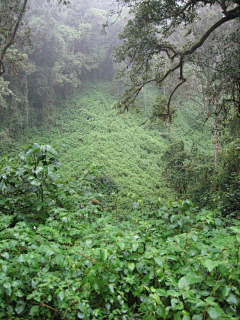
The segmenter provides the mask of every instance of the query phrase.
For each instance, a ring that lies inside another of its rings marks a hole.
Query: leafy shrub
[[[189,199],[164,205],[159,202],[154,205],[154,209],[146,214],[144,208],[134,210],[120,225],[113,212],[89,211],[87,207],[70,210],[58,207],[52,207],[45,221],[34,226],[25,221],[19,222],[11,228],[11,216],[1,213],[0,250],[0,318],[7,319],[87,319],[140,319],[144,320],[167,319],[201,320],[208,319],[240,319],[239,298],[240,300],[239,283],[240,266],[239,262],[240,230],[239,223],[233,221],[231,227],[227,228],[225,220],[218,217],[217,213],[204,210],[197,213]]]
[[[45,219],[48,215],[48,211],[50,207],[55,205],[59,206],[63,206],[63,193],[60,188],[59,177],[56,173],[57,170],[60,165],[56,158],[57,152],[49,145],[40,145],[35,142],[32,146],[26,147],[25,151],[20,154],[18,161],[4,157],[1,159],[0,166],[1,173],[0,180],[0,192],[1,198],[0,205],[0,209],[3,213],[10,214],[14,214],[18,219],[24,217],[31,217],[37,219]]]
[[[33,223],[37,221],[44,221],[48,218],[50,213],[57,208],[73,209],[81,207],[90,208],[90,213],[92,209],[89,205],[89,201],[94,198],[102,196],[97,189],[92,187],[87,180],[77,183],[72,181],[64,182],[56,172],[60,166],[60,164],[57,159],[57,153],[55,149],[49,145],[43,145],[35,143],[33,145],[25,147],[25,151],[20,154],[18,161],[4,157],[0,160],[0,209],[4,214],[13,216],[12,220],[16,223],[23,220],[27,220]],[[88,175],[89,180],[94,179],[98,171],[97,168],[94,173]]]

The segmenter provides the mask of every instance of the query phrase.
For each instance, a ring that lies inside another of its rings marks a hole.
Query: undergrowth
[[[95,180],[100,188],[102,179],[97,179],[97,170],[87,173],[76,183],[63,181],[60,177],[52,174],[59,166],[54,148],[46,145],[35,144],[25,149],[18,161],[5,158],[1,161],[0,208],[1,212],[0,235],[0,319],[30,319],[133,319],[152,320],[157,319],[196,320],[219,319],[217,320],[239,319],[240,309],[239,305],[240,293],[239,289],[240,261],[240,221],[221,218],[218,211],[196,210],[190,200],[165,203],[160,199],[146,203],[140,200],[132,202],[132,209],[123,214],[117,212],[111,193],[98,192],[94,185]]]
[[[144,126],[140,126],[147,118],[149,112],[147,104],[157,94],[151,87],[146,91],[140,101],[140,108],[139,113],[128,113],[119,115],[113,107],[115,102],[116,88],[112,82],[101,83],[97,81],[90,83],[85,83],[85,87],[68,98],[58,109],[54,123],[48,124],[42,127],[29,130],[28,137],[29,144],[36,141],[46,144],[65,146],[60,155],[60,159],[64,169],[59,168],[59,172],[66,179],[78,180],[87,166],[98,167],[104,167],[106,176],[113,180],[118,190],[119,210],[131,209],[131,200],[127,199],[134,197],[139,197],[143,199],[154,199],[160,197],[173,200],[177,197],[176,192],[168,185],[164,172],[164,164],[162,157],[170,144],[180,142],[182,138],[189,152],[193,146],[198,148],[201,153],[210,155],[212,146],[209,136],[209,129],[206,125],[206,131],[195,130],[192,118],[196,111],[192,105],[182,106],[178,111],[178,115],[172,124],[148,122]],[[26,134],[13,149],[19,149],[26,144]]]

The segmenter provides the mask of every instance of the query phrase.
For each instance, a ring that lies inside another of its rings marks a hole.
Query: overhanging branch
[[[17,22],[15,26],[11,35],[10,36],[8,41],[4,47],[3,47],[0,58],[0,76],[4,74],[5,72],[5,68],[3,60],[4,60],[4,57],[8,49],[14,42],[14,41],[16,34],[21,22],[26,9],[26,7],[28,0],[24,0],[24,2],[20,11]]]
[[[218,21],[207,31],[205,33],[200,40],[189,49],[186,50],[181,53],[181,56],[185,56],[190,55],[196,51],[199,47],[201,47],[206,40],[212,32],[218,28],[220,26],[228,21],[235,19],[239,17],[240,17],[240,8],[239,6],[225,13],[227,15]]]

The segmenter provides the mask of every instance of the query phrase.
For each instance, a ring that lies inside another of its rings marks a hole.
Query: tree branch
[[[24,0],[24,2],[20,11],[17,22],[11,35],[10,34],[10,38],[6,45],[3,48],[3,49],[1,53],[0,60],[0,76],[4,74],[5,73],[5,69],[3,60],[7,50],[14,42],[14,39],[16,35],[18,29],[22,20],[23,16],[25,12],[26,7],[28,0]]]
[[[171,100],[174,94],[179,87],[185,82],[186,82],[186,79],[184,78],[180,79],[182,80],[175,88],[172,92],[169,98],[167,108],[167,113],[169,116],[169,117],[171,116],[170,111],[170,106]]]
[[[186,50],[179,54],[182,56],[190,55],[195,52],[198,48],[202,46],[205,41],[213,31],[226,22],[238,18],[236,17],[240,17],[240,8],[239,6],[235,8],[227,12],[226,11],[226,16],[221,19],[217,22],[204,34],[200,40],[189,49]]]

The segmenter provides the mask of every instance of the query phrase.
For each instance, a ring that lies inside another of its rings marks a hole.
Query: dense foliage
[[[118,43],[117,34],[123,24],[123,19],[115,16],[108,17],[111,27],[104,36],[100,33],[112,0],[72,0],[70,6],[56,6],[67,1],[23,0],[2,1],[0,6],[0,151],[4,156],[0,158],[0,318],[12,320],[44,319],[149,320],[159,319],[180,320],[240,320],[240,202],[239,79],[239,32],[238,27],[239,1],[147,1],[116,0],[117,4],[124,4],[130,9],[129,20],[120,36],[123,41],[116,51],[116,59],[124,69],[119,78],[113,81],[114,69],[111,58],[113,46]],[[136,103],[135,110],[118,117],[114,104],[126,109]],[[153,121],[146,127],[148,118],[152,120],[169,118],[173,123]],[[17,157],[16,154],[26,143],[30,143]],[[175,91],[179,93],[173,105]],[[124,83],[128,91],[123,92]],[[171,76],[170,83],[164,82]]]
[[[172,101],[177,90],[188,87],[193,81],[199,83],[198,79],[191,79],[189,72],[195,69],[203,74],[207,73],[209,82],[205,83],[207,87],[204,93],[210,95],[212,113],[217,114],[230,114],[234,112],[239,114],[239,92],[240,88],[239,77],[239,25],[240,9],[239,0],[225,1],[191,0],[187,1],[149,0],[132,1],[126,0],[116,0],[119,4],[129,7],[131,15],[120,37],[123,43],[118,46],[115,55],[115,61],[121,63],[119,76],[129,78],[125,90],[117,105],[122,110],[127,110],[134,105],[139,94],[144,86],[149,83],[155,83],[160,90],[160,96],[157,109],[155,109],[150,119],[162,118],[171,120],[178,101],[171,106]],[[164,92],[163,88],[164,84],[169,88],[164,102],[161,96]]]
[[[197,212],[189,200],[167,203],[156,202],[146,208],[132,210],[124,219],[114,211],[102,211],[101,207],[92,205],[90,199],[96,196],[87,182],[83,180],[80,186],[70,187],[52,178],[52,168],[56,168],[53,159],[56,155],[54,149],[47,145],[34,144],[26,149],[20,156],[21,162],[17,164],[4,159],[1,163],[1,223],[0,240],[1,262],[0,279],[1,283],[0,300],[1,308],[0,317],[10,319],[70,319],[193,319],[197,320],[210,319],[239,319],[239,283],[240,225],[238,221],[220,218],[217,212],[202,210]],[[43,190],[45,202],[45,217],[41,220],[41,214],[32,201],[33,196],[39,202],[38,190]],[[56,189],[48,203],[48,192],[56,184]],[[21,194],[18,192],[20,184],[26,185]],[[16,211],[8,204],[16,202]],[[4,202],[5,197],[10,200]]]
[[[4,138],[5,144],[20,134],[27,134],[29,127],[45,124],[54,125],[58,114],[58,105],[75,91],[79,91],[86,80],[99,78],[112,79],[114,71],[111,56],[113,47],[117,41],[117,34],[121,21],[115,25],[107,34],[102,35],[102,26],[106,19],[110,0],[94,1],[72,1],[70,6],[59,6],[56,2],[44,0],[32,0],[27,8],[22,24],[15,42],[7,51],[4,63],[5,74],[0,79],[0,133]],[[9,9],[5,16],[14,17],[14,12]],[[4,34],[4,39],[8,38],[8,34]]]

